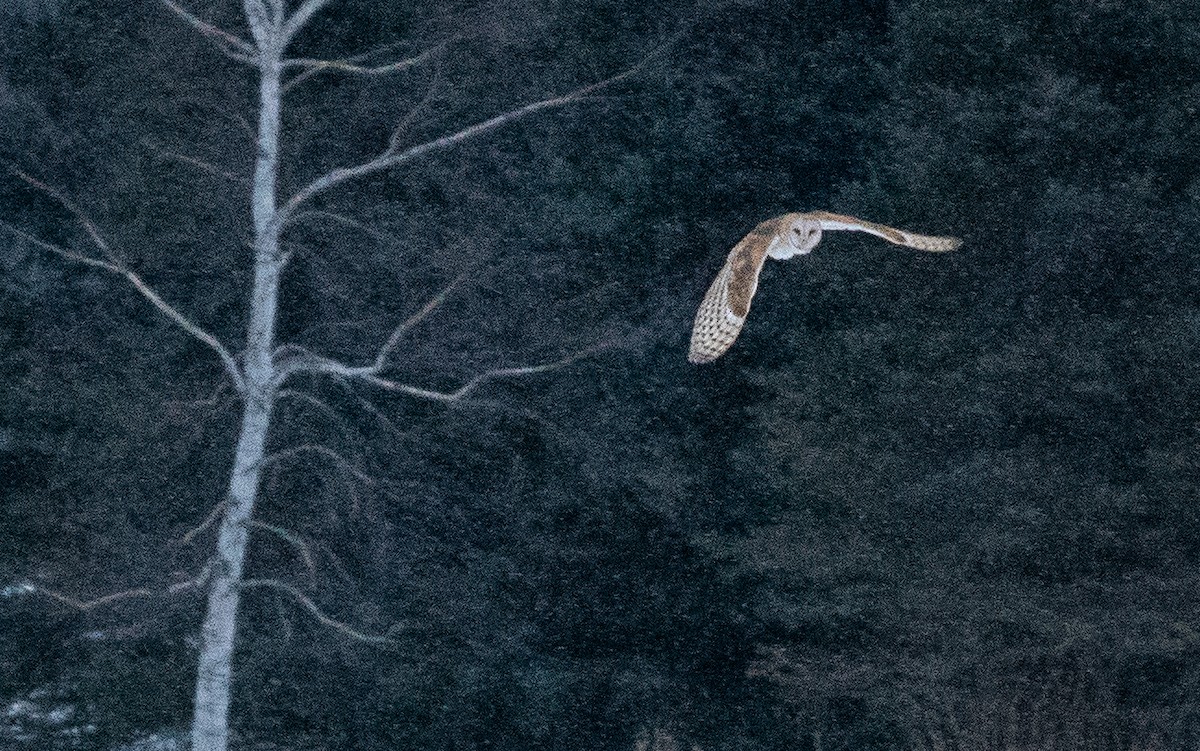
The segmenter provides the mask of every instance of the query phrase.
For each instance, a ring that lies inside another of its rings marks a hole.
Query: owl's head
[[[783,216],[782,228],[774,238],[768,251],[769,256],[777,260],[784,260],[795,256],[809,253],[820,242],[822,235],[822,228],[820,222],[811,218],[798,214]]]

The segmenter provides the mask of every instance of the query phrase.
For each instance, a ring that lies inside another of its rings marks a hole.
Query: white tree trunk
[[[538,112],[578,102],[602,88],[630,77],[653,56],[614,76],[564,94],[523,105],[426,142],[403,147],[401,122],[383,152],[365,162],[328,171],[297,191],[281,205],[276,195],[284,70],[335,70],[381,76],[415,65],[430,55],[427,51],[408,60],[370,68],[340,60],[282,59],[287,43],[331,0],[302,0],[289,16],[285,0],[242,0],[254,43],[196,17],[174,0],[160,2],[236,62],[257,67],[260,78],[258,148],[251,198],[254,238],[254,273],[246,347],[240,359],[210,332],[167,301],[120,260],[94,222],[61,193],[30,174],[14,171],[18,177],[55,199],[78,220],[101,255],[87,255],[8,227],[11,231],[56,255],[122,276],[161,313],[216,353],[243,400],[243,413],[215,551],[209,570],[207,608],[202,628],[192,731],[192,751],[228,751],[229,715],[239,606],[252,519],[278,390],[289,375],[302,372],[331,375],[418,398],[447,403],[461,402],[487,381],[538,374],[566,366],[596,350],[585,350],[553,362],[533,366],[498,368],[481,372],[453,391],[437,391],[391,380],[385,377],[393,352],[404,333],[440,304],[454,282],[392,331],[368,365],[352,365],[294,346],[288,358],[275,359],[279,285],[287,259],[280,246],[283,226],[306,201],[347,181],[402,166],[425,154],[444,150]],[[321,614],[314,603],[288,584],[271,582],[298,599],[323,622],[359,639],[376,643],[388,638],[362,634]],[[139,589],[98,599],[97,603],[150,592]]]
[[[232,665],[244,564],[248,545],[249,525],[255,504],[277,385],[273,355],[280,275],[285,261],[280,251],[276,188],[281,99],[281,49],[260,42],[260,107],[257,161],[252,193],[252,212],[255,235],[255,271],[244,365],[245,383],[243,414],[220,532],[202,632],[192,731],[192,751],[227,751],[229,730],[229,708],[232,686]]]

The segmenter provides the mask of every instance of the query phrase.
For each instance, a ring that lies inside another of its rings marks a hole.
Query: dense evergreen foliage
[[[674,737],[683,748],[1194,748],[1200,741],[1200,454],[1200,305],[1193,238],[1200,229],[1200,22],[1188,0],[1013,2],[582,2],[380,3],[343,0],[300,40],[302,54],[331,58],[394,42],[397,57],[444,44],[432,61],[388,78],[316,75],[288,95],[284,193],[329,169],[379,152],[397,122],[419,107],[405,138],[415,144],[531,100],[613,74],[658,49],[638,75],[588,101],[539,116],[328,196],[291,233],[283,338],[363,362],[389,330],[460,273],[466,279],[404,340],[396,380],[448,389],[489,368],[550,361],[599,344],[605,348],[563,370],[485,385],[473,401],[447,407],[316,378],[298,380],[280,406],[249,575],[288,581],[340,622],[393,640],[369,645],[319,623],[286,592],[257,588],[243,613],[233,721],[244,741],[288,748],[633,748],[637,738]],[[0,235],[0,587],[25,581],[81,599],[138,586],[158,591],[193,575],[210,551],[199,526],[224,492],[238,412],[212,353],[159,315],[118,277],[56,257],[8,232]],[[72,195],[143,278],[229,343],[244,335],[254,78],[154,1],[0,5],[0,159]],[[0,597],[0,702],[49,683],[92,724],[96,748],[188,720],[200,599],[185,592],[82,611],[46,597]],[[857,234],[828,237],[813,256],[768,266],[748,330],[726,357],[700,369],[683,361],[693,309],[729,247],[759,219],[818,207],[967,241],[954,255],[913,254]],[[57,202],[7,171],[0,183],[0,221],[86,251],[80,228]],[[239,30],[240,3],[210,0],[188,6],[210,21]]]

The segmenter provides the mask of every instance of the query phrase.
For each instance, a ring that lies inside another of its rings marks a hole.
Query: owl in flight
[[[790,213],[760,223],[732,249],[724,266],[710,287],[696,315],[688,358],[691,363],[700,364],[712,362],[730,348],[743,326],[756,290],[760,273],[767,257],[782,260],[811,252],[819,242],[824,230],[846,230],[867,232],[896,244],[932,252],[950,251],[959,247],[962,241],[957,238],[920,235],[848,216],[819,211],[806,213]]]

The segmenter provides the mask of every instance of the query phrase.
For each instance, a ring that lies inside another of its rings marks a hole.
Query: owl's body
[[[724,266],[710,287],[696,315],[688,358],[691,363],[699,364],[711,362],[728,350],[740,332],[748,313],[766,257],[781,260],[809,253],[820,241],[824,230],[846,230],[867,232],[896,244],[932,252],[950,251],[960,246],[962,241],[956,238],[920,235],[842,215],[825,212],[788,213],[760,223],[732,249]]]

